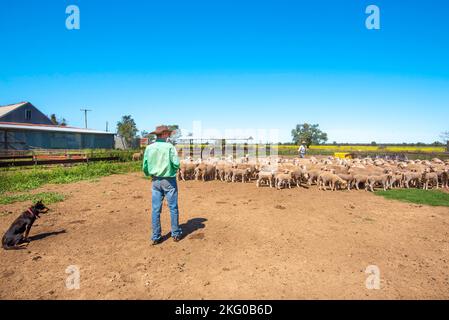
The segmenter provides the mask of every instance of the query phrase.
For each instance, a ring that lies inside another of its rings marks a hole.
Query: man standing
[[[181,239],[182,231],[179,225],[178,196],[178,191],[176,177],[180,164],[175,147],[166,140],[171,136],[172,132],[167,126],[158,126],[155,131],[150,133],[157,136],[157,141],[146,147],[143,162],[143,169],[145,176],[152,178],[152,237],[153,245],[159,244],[162,239],[160,217],[163,200],[166,196],[170,211],[171,225],[171,235],[175,243]]]
[[[304,158],[305,157],[306,149],[305,142],[303,141],[299,149],[298,148],[299,156],[300,158]]]

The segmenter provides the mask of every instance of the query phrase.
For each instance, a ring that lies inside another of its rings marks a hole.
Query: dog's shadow
[[[32,241],[41,240],[48,237],[57,235],[61,234],[66,233],[66,230],[64,229],[59,231],[49,232],[43,233],[28,237]]]
[[[180,225],[180,227],[182,231],[182,239],[183,239],[189,235],[200,229],[206,228],[204,223],[208,220],[204,218],[192,218],[185,223]],[[165,236],[162,237],[164,241],[170,238],[172,233],[168,232]]]

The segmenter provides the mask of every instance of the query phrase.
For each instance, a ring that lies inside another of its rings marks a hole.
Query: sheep
[[[444,172],[443,170],[442,177],[442,188],[449,188],[449,168],[446,168]]]
[[[201,176],[201,178],[204,180],[204,175],[206,168],[206,164],[202,162],[201,163],[197,165],[194,172],[195,172],[195,180],[199,180]]]
[[[181,180],[186,181],[186,178],[191,179],[193,179],[195,175],[195,169],[197,165],[198,164],[193,163],[189,163],[181,162],[180,167],[179,173],[179,177]]]
[[[256,182],[256,186],[259,187],[260,187],[261,183],[266,182],[268,183],[270,188],[272,188],[273,187],[274,173],[273,171],[261,171],[257,173],[258,177]]]
[[[403,185],[403,174],[400,172],[395,172],[397,173],[393,173],[390,182],[390,188],[395,188],[404,186]]]
[[[333,191],[343,184],[349,191],[354,187],[360,191],[360,185],[364,184],[365,190],[373,191],[376,187],[381,186],[384,190],[400,187],[404,188],[417,187],[425,189],[434,188],[449,188],[449,164],[438,159],[428,160],[409,160],[405,161],[374,159],[367,158],[363,159],[339,159],[323,158],[319,160],[301,159],[264,158],[255,160],[242,161],[216,157],[205,160],[198,159],[194,162],[191,158],[181,161],[177,179],[185,181],[189,179],[193,179],[206,181],[215,179],[227,182],[241,181],[245,183],[254,179],[257,187],[265,185],[279,189],[283,187],[292,188],[292,183],[299,187],[305,182],[309,185],[317,184],[320,189],[327,190],[328,185]]]
[[[316,170],[317,169],[313,170],[309,170],[308,172],[309,176],[308,181],[309,186],[313,185],[312,184],[312,183],[317,182],[318,176],[323,172],[320,170]]]
[[[234,168],[231,166],[226,166],[224,170],[224,181],[229,182],[231,182],[232,181],[233,173]]]
[[[226,164],[222,163],[220,163],[216,165],[216,178],[220,180],[221,181],[225,181],[225,172]]]
[[[206,164],[205,169],[204,169],[202,177],[204,182],[210,180],[215,180],[216,178],[216,169],[214,165],[210,164]]]
[[[336,190],[338,186],[345,188],[347,187],[347,182],[339,177],[339,176],[333,173],[328,172],[324,172],[319,175],[318,180],[318,186],[319,190],[327,191],[327,187],[328,183],[331,190],[331,191],[335,191]]]
[[[363,183],[365,188],[366,189],[367,189],[368,183],[368,175],[364,174],[356,174],[354,175],[354,179],[353,181],[355,186],[357,190],[360,190],[360,183]]]
[[[337,174],[348,174],[348,172],[349,168],[347,166],[337,165],[332,165],[327,167],[330,169],[334,170],[334,173]]]
[[[383,188],[384,191],[386,191],[389,187],[390,180],[392,175],[389,173],[385,174],[372,176],[368,176],[367,182],[368,180],[368,186],[367,191],[369,187],[370,192],[374,192],[374,188],[376,184],[380,184]]]
[[[288,186],[290,190],[291,188],[292,177],[290,173],[283,172],[285,173],[279,173],[275,175],[275,184],[277,189],[280,190],[282,186]]]
[[[418,187],[422,177],[422,174],[417,172],[406,172],[404,173],[403,174],[403,186],[408,189],[409,189],[412,184],[417,187]]]
[[[445,163],[441,160],[437,158],[433,158],[432,161],[433,162],[439,164],[443,164]]]
[[[423,189],[428,191],[429,183],[431,183],[436,186],[436,189],[440,188],[439,187],[438,178],[438,174],[435,172],[430,172],[424,171],[422,174],[422,179]]]
[[[295,171],[291,172],[292,179],[295,183],[296,182],[297,187],[300,187],[302,181],[308,181],[309,177],[309,175],[306,170],[301,168],[302,169],[293,170]]]
[[[239,169],[235,168],[231,170],[232,172],[232,182],[236,182],[237,179],[241,179],[242,183],[245,183],[245,180],[249,180],[250,169],[249,168],[245,169]]]
[[[255,176],[256,170],[256,164],[252,163],[244,163],[240,164],[237,164],[236,168],[237,167],[239,169],[249,169],[250,176],[249,174],[249,176],[250,178]]]
[[[349,174],[337,173],[337,177],[338,175],[342,180],[346,181],[347,185],[347,189],[350,190],[354,181],[354,176],[351,174]]]
[[[134,153],[132,156],[132,161],[140,161],[142,158],[144,151],[142,150],[138,153]]]

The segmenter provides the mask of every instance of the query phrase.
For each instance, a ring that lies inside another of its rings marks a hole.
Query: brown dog
[[[49,209],[41,202],[43,201],[38,201],[37,203],[22,213],[12,224],[8,230],[7,230],[2,239],[2,247],[6,250],[12,250],[23,249],[24,247],[19,245],[21,244],[31,242],[28,238],[29,233],[33,224],[38,217],[39,219],[39,214],[46,213]]]

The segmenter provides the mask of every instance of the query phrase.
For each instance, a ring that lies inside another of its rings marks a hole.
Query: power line
[[[93,111],[92,110],[86,109],[80,109],[80,111],[84,111],[85,117],[85,126],[86,130],[88,128],[87,121],[87,112]]]

